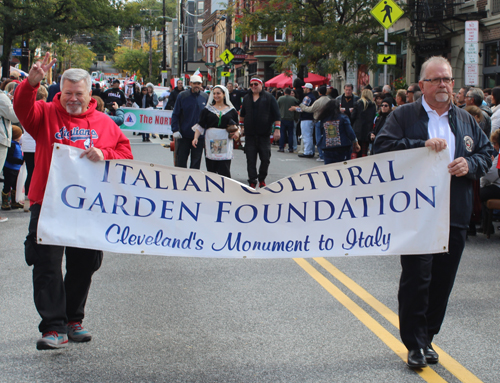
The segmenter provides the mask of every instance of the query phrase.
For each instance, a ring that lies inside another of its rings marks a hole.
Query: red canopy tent
[[[278,83],[282,84],[281,83],[289,81],[291,85],[292,81],[292,78],[287,76],[285,73],[283,73],[265,82],[265,86],[268,87],[278,87]]]
[[[292,77],[288,77],[285,73],[283,73],[265,82],[265,86],[268,87],[284,88],[285,87],[292,87]],[[304,83],[310,83],[314,86],[317,86],[321,85],[328,84],[329,81],[327,77],[324,77],[310,72],[309,76],[304,79]]]

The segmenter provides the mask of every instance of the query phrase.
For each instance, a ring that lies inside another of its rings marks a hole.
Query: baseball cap
[[[192,75],[189,80],[190,80],[190,83],[202,83],[202,80],[200,76],[196,75]]]
[[[117,83],[120,84],[120,81],[118,79],[114,79],[116,80],[113,80],[112,84],[113,82],[113,84]]]
[[[304,88],[313,89],[313,85],[311,83],[307,83],[301,88]]]

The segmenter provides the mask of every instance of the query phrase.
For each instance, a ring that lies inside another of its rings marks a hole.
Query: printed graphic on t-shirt
[[[311,102],[311,100],[309,96],[305,96],[302,102],[302,104],[304,104],[306,106],[310,106]]]
[[[325,137],[325,143],[327,148],[329,148],[341,146],[341,140],[339,128],[340,120],[335,120],[333,121],[328,121],[324,123]]]
[[[93,129],[84,129],[77,127],[72,128],[71,130],[66,130],[68,129],[64,126],[58,131],[60,132],[55,133],[55,138],[58,140],[63,140],[65,139],[74,142],[82,140],[84,141],[87,140],[91,141],[98,138],[97,132]]]

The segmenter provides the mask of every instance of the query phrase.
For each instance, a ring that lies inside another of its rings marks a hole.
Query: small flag
[[[189,79],[191,77],[187,74],[185,74],[185,79]]]
[[[199,66],[198,69],[195,71],[194,75],[197,75],[203,78],[203,76],[200,71],[200,70]]]
[[[212,81],[212,77],[209,72],[208,74],[207,72],[207,77],[208,81]]]

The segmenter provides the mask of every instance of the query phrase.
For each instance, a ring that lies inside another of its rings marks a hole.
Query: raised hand
[[[37,86],[39,82],[43,79],[48,71],[57,61],[55,58],[50,61],[50,54],[51,53],[47,52],[43,60],[44,61],[39,61],[34,64],[31,69],[28,76],[28,80],[31,86],[33,87]]]

